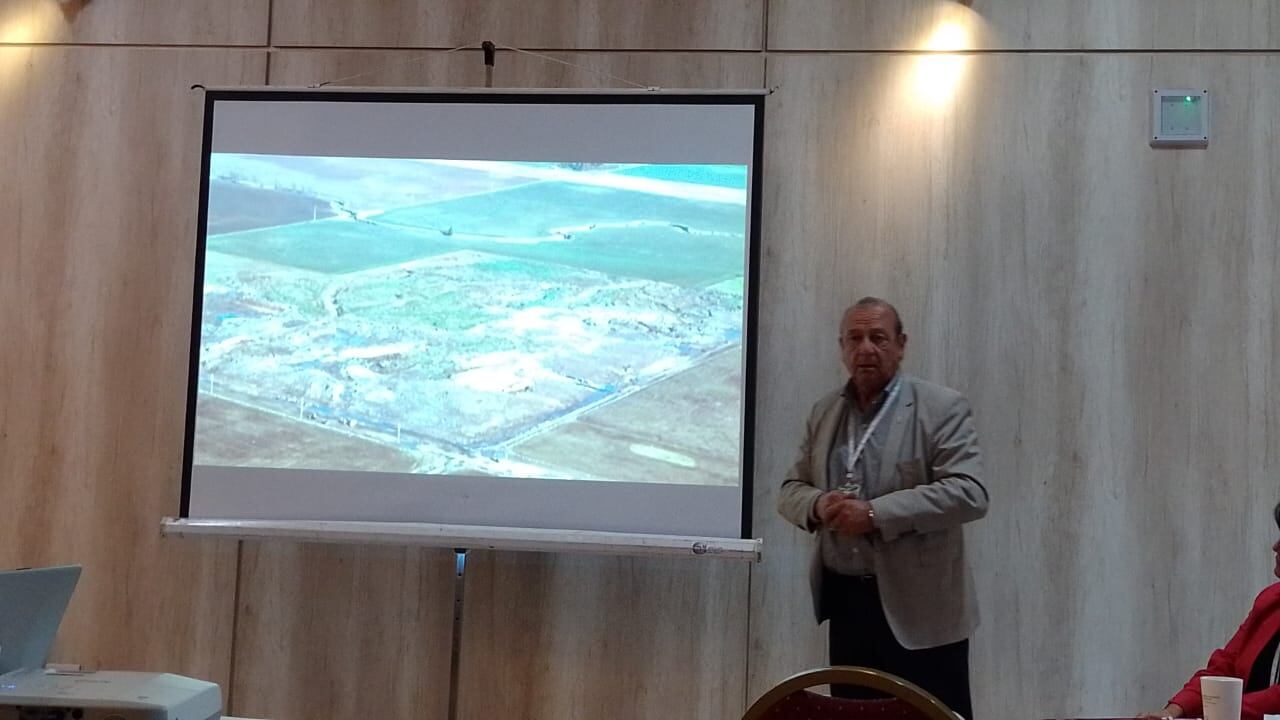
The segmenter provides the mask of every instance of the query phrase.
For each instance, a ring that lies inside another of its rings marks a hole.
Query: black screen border
[[[186,418],[179,518],[189,519],[198,391],[208,214],[209,179],[215,110],[218,101],[289,102],[462,103],[516,104],[746,105],[754,107],[754,119],[745,298],[746,310],[744,337],[744,382],[741,455],[741,539],[751,539],[752,531],[754,482],[754,453],[758,324],[759,270],[762,205],[764,95],[761,91],[725,92],[651,92],[647,93],[607,92],[448,92],[444,91],[267,89],[240,90],[214,89],[205,92],[199,190]]]

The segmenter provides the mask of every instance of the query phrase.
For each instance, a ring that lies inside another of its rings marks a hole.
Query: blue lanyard
[[[872,420],[862,437],[855,447],[853,435],[847,432],[847,451],[845,459],[846,470],[845,482],[840,485],[838,489],[843,492],[859,495],[862,488],[862,483],[853,483],[854,470],[857,462],[878,425],[887,414],[899,392],[901,384],[901,378],[897,377],[894,382],[883,404]]]

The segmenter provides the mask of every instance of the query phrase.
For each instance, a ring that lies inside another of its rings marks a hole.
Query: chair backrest
[[[841,666],[806,671],[784,680],[756,701],[743,716],[743,720],[787,720],[809,718],[816,720],[872,720],[956,720],[957,716],[933,696],[917,686],[893,675],[866,668]],[[823,685],[850,685],[873,689],[892,697],[880,700],[861,700],[830,697],[811,692],[807,688]]]

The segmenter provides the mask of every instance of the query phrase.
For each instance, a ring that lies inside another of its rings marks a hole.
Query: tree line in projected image
[[[748,167],[735,165],[627,165],[280,156],[215,153],[211,156],[194,462],[198,465],[322,469],[728,485],[739,483]]]

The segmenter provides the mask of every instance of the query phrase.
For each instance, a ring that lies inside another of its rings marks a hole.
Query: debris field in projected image
[[[736,485],[739,471],[746,196],[746,167],[691,165],[600,165],[298,157],[214,154],[211,163],[195,456],[198,464]]]

